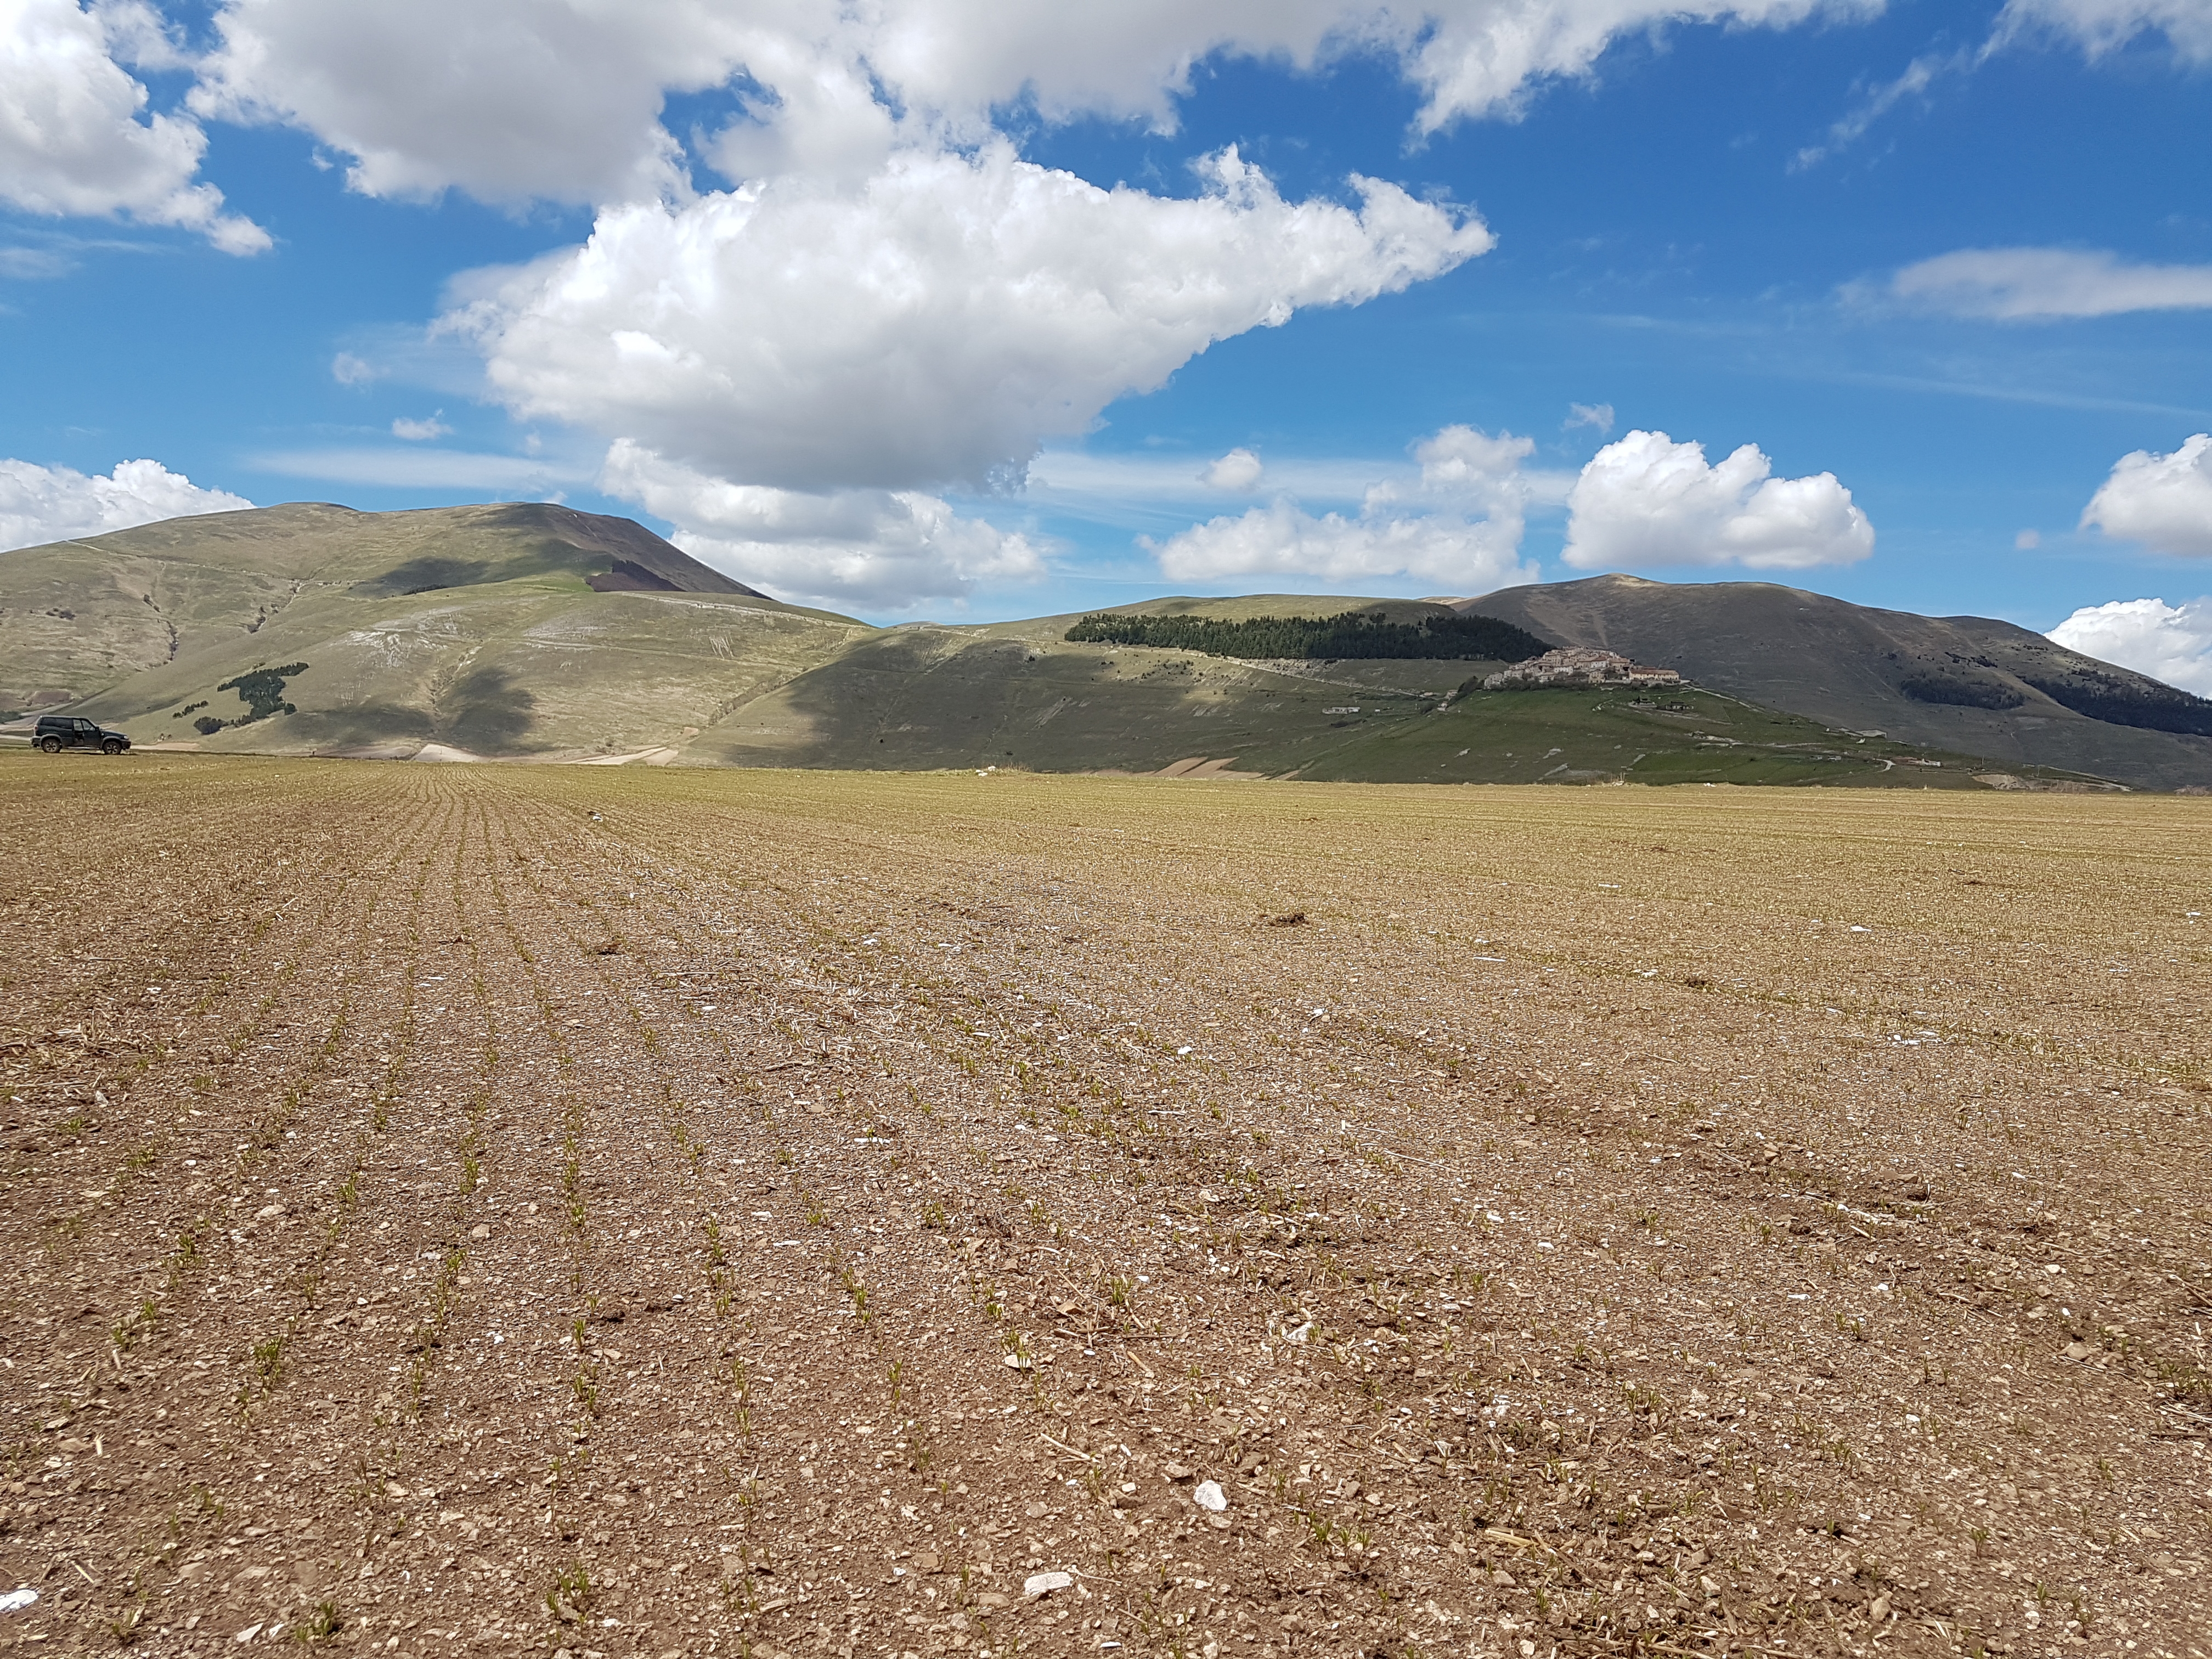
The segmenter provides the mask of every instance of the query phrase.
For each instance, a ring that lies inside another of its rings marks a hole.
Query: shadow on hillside
[[[550,539],[525,552],[497,561],[428,555],[409,560],[379,576],[356,584],[353,592],[368,598],[392,598],[517,580],[563,571],[586,577],[605,569],[611,562],[609,554]],[[675,586],[647,572],[641,572],[647,580],[641,586]]]
[[[800,764],[920,767],[967,765],[981,752],[1017,697],[1024,647],[1016,642],[981,641],[945,653],[940,641],[925,635],[908,635],[871,641],[836,662],[798,678],[787,690],[792,708],[809,721],[814,738]]]
[[[432,721],[426,710],[404,705],[381,702],[360,703],[339,709],[302,711],[285,720],[286,734],[299,736],[317,750],[349,750],[402,740],[426,741],[432,733]]]
[[[535,696],[502,668],[489,665],[478,668],[457,681],[437,699],[434,727],[437,739],[474,752],[487,754],[513,753],[527,746],[523,741],[535,723]]]

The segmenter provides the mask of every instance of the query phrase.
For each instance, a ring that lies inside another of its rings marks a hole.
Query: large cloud
[[[702,0],[386,0],[348,6],[325,0],[225,0],[216,15],[221,39],[194,101],[204,114],[293,124],[352,158],[351,183],[369,193],[416,197],[454,186],[494,201],[541,197],[605,204],[683,187],[681,149],[662,122],[664,94],[740,85],[749,113],[710,154],[735,177],[861,166],[884,149],[895,125],[973,141],[988,133],[993,112],[1024,100],[1051,121],[1091,113],[1169,128],[1195,63],[1216,53],[1315,66],[1351,53],[1382,53],[1424,94],[1415,129],[1428,134],[1464,118],[1513,113],[1534,86],[1587,73],[1617,37],[1683,21],[1788,26],[1818,13],[1871,15],[1879,0],[1121,0],[1115,5],[1052,5],[1032,0],[757,0],[741,8]]]
[[[2081,607],[2047,635],[2066,647],[2136,671],[2202,696],[2212,696],[2212,599],[2200,599],[2172,607],[2155,598]]]
[[[87,11],[70,0],[0,0],[0,198],[35,215],[102,217],[126,215],[144,223],[175,226],[201,233],[226,252],[251,254],[270,246],[267,234],[244,218],[223,213],[222,191],[195,179],[208,139],[190,118],[155,112],[142,119],[149,93],[117,58],[167,64],[173,49],[143,4],[114,4]]]
[[[957,514],[944,500],[921,492],[858,489],[811,493],[731,483],[677,465],[625,440],[610,449],[600,487],[675,524],[674,544],[708,563],[779,597],[879,611],[905,610],[926,600],[963,597],[982,582],[1032,580],[1044,573],[1040,551],[1027,538]]]
[[[2108,537],[2139,542],[2160,552],[2212,557],[2212,434],[2197,434],[2169,455],[2139,450],[2121,458],[2086,507],[2081,521],[2083,528],[2094,526]]]
[[[252,508],[253,502],[227,492],[195,487],[187,477],[147,459],[118,463],[108,476],[88,476],[68,468],[45,466],[15,459],[0,459],[0,550],[11,550],[108,532],[170,518]]]
[[[1358,302],[1449,269],[1492,245],[1480,222],[1374,180],[1355,179],[1363,205],[1286,202],[1231,149],[1203,161],[1204,194],[1186,200],[1097,185],[1020,160],[997,140],[972,153],[903,149],[856,190],[789,179],[678,206],[652,204],[605,212],[583,249],[479,281],[477,296],[448,319],[481,343],[494,392],[520,416],[558,419],[624,438],[702,472],[787,489],[926,487],[1020,467],[1047,436],[1081,433],[1115,398],[1150,390],[1213,341],[1285,320],[1300,307]]]
[[[483,199],[599,202],[652,196],[678,179],[678,143],[659,122],[665,94],[717,87],[775,33],[748,24],[744,14],[776,13],[778,7],[720,7],[707,0],[378,0],[365,5],[318,0],[228,0],[216,16],[222,43],[204,65],[192,106],[205,116],[292,124],[354,159],[348,181],[368,195],[421,198],[455,186]],[[780,8],[804,28],[806,12],[830,8]]]
[[[2128,264],[2107,252],[2026,247],[1958,250],[1899,270],[1889,283],[1890,295],[1906,305],[1961,316],[2013,321],[2101,316],[2136,311],[2212,308],[2212,265]]]
[[[1536,572],[1516,560],[1527,507],[1545,491],[1543,477],[1522,470],[1534,443],[1507,433],[1493,437],[1468,427],[1454,425],[1416,447],[1419,482],[1371,486],[1358,514],[1309,514],[1287,495],[1240,515],[1218,517],[1157,544],[1145,540],[1170,580],[1214,581],[1276,574],[1310,576],[1336,583],[1410,576],[1452,592],[1475,593],[1536,579]]]
[[[1565,561],[1582,568],[1632,568],[1669,565],[1739,566],[1759,569],[1792,569],[1857,562],[1871,554],[1875,533],[1846,489],[1829,472],[1796,479],[1773,478],[1771,461],[1754,445],[1743,445],[1717,465],[1708,464],[1701,444],[1674,441],[1663,432],[1638,430],[1601,450],[1584,468],[1570,495]]]

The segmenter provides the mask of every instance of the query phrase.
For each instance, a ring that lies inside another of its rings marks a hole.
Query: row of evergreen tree
[[[1348,611],[1328,617],[1261,617],[1233,622],[1190,617],[1097,613],[1086,616],[1063,635],[1067,641],[1153,647],[1244,659],[1418,659],[1523,661],[1553,648],[1545,641],[1512,623],[1481,616],[1431,616],[1417,624],[1391,621],[1377,611]]]

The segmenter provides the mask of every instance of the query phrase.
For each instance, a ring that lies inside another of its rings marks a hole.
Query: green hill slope
[[[1308,779],[1482,783],[1723,783],[1746,785],[1980,788],[1994,770],[1987,760],[1851,733],[1691,686],[1649,691],[1565,687],[1472,692],[1422,719],[1389,722],[1336,746],[1304,765],[1297,775]],[[2049,769],[2016,768],[2014,775],[2030,787],[2083,787],[2095,781]]]
[[[1156,771],[1187,761],[1230,763],[1237,771],[1279,775],[1342,743],[1348,730],[1415,716],[1434,707],[1473,673],[1503,663],[1391,659],[1294,663],[1245,661],[1191,651],[1066,641],[1079,613],[974,627],[914,624],[884,631],[765,696],[687,745],[683,758],[711,763],[893,768],[1016,766],[1032,769]],[[1451,614],[1447,607],[1415,602],[1274,594],[1229,600],[1163,599],[1121,608],[1117,614],[1190,615],[1227,620],[1374,609],[1397,621]]]
[[[1679,672],[1700,684],[1848,731],[1879,730],[1893,738],[2015,766],[2045,766],[2097,774],[2148,789],[2212,786],[2212,738],[2159,725],[2212,732],[2212,707],[2146,677],[2068,650],[2029,630],[1985,617],[1936,618],[1866,607],[1773,584],[1741,582],[1669,585],[1618,574],[1510,589],[1464,603],[1462,609],[1511,622],[1563,644],[1604,647]]]
[[[135,740],[274,752],[412,753],[429,741],[473,752],[571,757],[670,744],[874,631],[850,619],[784,605],[707,568],[635,523],[536,503],[370,514],[317,503],[155,524],[118,534],[0,555],[0,702],[21,709],[66,704],[131,732]],[[241,692],[223,686],[257,668],[298,665],[276,691],[289,708],[257,720]]]

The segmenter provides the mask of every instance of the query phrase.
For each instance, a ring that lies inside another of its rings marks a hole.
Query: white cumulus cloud
[[[1355,54],[1383,55],[1425,95],[1415,131],[1431,134],[1462,118],[1515,114],[1533,88],[1553,80],[1584,76],[1615,39],[1682,21],[1789,27],[1817,14],[1863,16],[1879,7],[1853,0],[1823,5],[1813,0],[1127,0],[1112,6],[1049,6],[1027,0],[884,0],[866,43],[869,63],[906,98],[937,111],[986,110],[1027,94],[1049,119],[1086,112],[1144,119],[1163,131],[1174,125],[1173,95],[1187,88],[1193,66],[1208,55],[1273,59],[1305,70]]]
[[[1960,316],[2016,322],[2102,316],[2136,311],[2212,308],[2212,265],[2130,264],[2108,252],[2026,247],[1960,250],[1912,264],[1896,272],[1889,284],[1889,295],[1906,306]]]
[[[1792,569],[1854,562],[1871,554],[1875,532],[1849,491],[1829,472],[1794,479],[1772,477],[1771,460],[1753,445],[1743,445],[1717,465],[1707,463],[1702,444],[1674,441],[1664,432],[1637,430],[1601,450],[1583,470],[1570,495],[1565,561],[1580,568],[1629,568],[1669,565],[1739,566],[1759,569]]]
[[[959,514],[942,498],[916,491],[858,489],[811,492],[732,483],[673,463],[628,440],[611,445],[600,480],[601,489],[674,523],[673,543],[697,558],[780,598],[884,611],[901,611],[928,600],[961,598],[982,583],[1031,580],[1045,573],[1040,550],[1026,538]]]
[[[1248,447],[1236,447],[1212,461],[1199,476],[1200,482],[1210,489],[1243,492],[1255,488],[1263,475],[1263,464],[1256,453]]]
[[[396,417],[392,423],[392,431],[394,436],[408,441],[427,441],[450,435],[454,429],[442,421],[442,410],[428,418]]]
[[[1301,307],[1357,303],[1449,270],[1493,245],[1480,222],[1372,179],[1355,179],[1362,205],[1288,201],[1231,149],[1201,162],[1204,194],[1181,199],[1097,185],[1020,160],[1004,140],[969,153],[903,150],[855,190],[788,179],[684,204],[637,205],[603,212],[586,246],[519,270],[485,275],[447,324],[478,342],[494,393],[520,416],[557,419],[626,439],[706,474],[788,489],[906,488],[984,479],[1030,460],[1045,437],[1081,433],[1114,398],[1150,390],[1213,341],[1285,320]]]
[[[126,216],[145,224],[173,226],[199,233],[224,252],[247,255],[270,247],[268,234],[245,218],[224,212],[221,191],[195,179],[208,143],[204,131],[190,116],[147,111],[149,92],[118,58],[167,67],[173,52],[154,15],[142,3],[82,8],[73,0],[0,0],[0,199],[33,215],[98,217]]]
[[[829,6],[732,7],[696,0],[381,0],[371,4],[330,3],[330,0],[227,0],[215,16],[221,43],[203,66],[191,106],[208,118],[293,125],[352,159],[348,183],[371,196],[424,198],[456,187],[486,201],[514,202],[539,198],[590,203],[649,197],[681,185],[679,147],[659,119],[665,94],[710,88],[724,82],[781,20],[804,32],[833,21]],[[746,14],[766,15],[769,30],[750,22]]]
[[[1158,544],[1142,538],[1169,580],[1210,581],[1281,574],[1316,577],[1334,583],[1409,575],[1447,591],[1470,594],[1536,579],[1536,572],[1517,560],[1528,506],[1548,493],[1544,476],[1522,470],[1534,441],[1506,432],[1493,437],[1466,426],[1452,426],[1415,447],[1419,481],[1379,483],[1369,489],[1358,514],[1310,514],[1287,495],[1240,515],[1216,517]]]
[[[2082,528],[2094,526],[2109,538],[2139,542],[2157,551],[2184,556],[2212,556],[2212,434],[2197,434],[2168,455],[2138,450],[2121,458],[2091,500],[2080,520]]]
[[[2157,598],[2115,602],[2078,609],[2047,636],[2065,647],[2136,671],[2201,696],[2212,696],[2212,599],[2199,599],[2171,607]]]
[[[64,467],[50,467],[11,459],[0,460],[0,550],[11,550],[101,534],[175,517],[249,509],[254,503],[223,490],[203,489],[149,459],[119,462],[107,476],[88,475]]]

